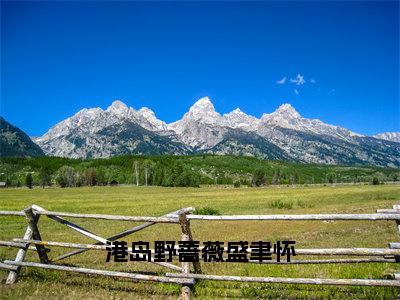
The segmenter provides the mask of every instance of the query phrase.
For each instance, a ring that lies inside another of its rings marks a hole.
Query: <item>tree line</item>
[[[34,185],[45,187],[55,185],[62,187],[100,186],[116,184],[125,184],[144,185],[146,186],[151,185],[171,187],[199,187],[200,183],[199,175],[180,162],[176,162],[171,169],[160,166],[151,161],[145,161],[141,164],[136,160],[132,166],[131,174],[122,171],[114,166],[108,167],[91,167],[84,169],[77,169],[69,165],[65,165],[59,168],[56,172],[52,172],[49,168],[42,167],[39,172],[28,172],[25,178],[25,185],[30,188]],[[8,186],[13,186],[12,181],[6,182]],[[21,182],[17,182],[16,186],[22,186]]]
[[[232,185],[236,187],[245,186],[255,187],[268,185],[323,184],[347,183],[352,182],[370,182],[376,184],[387,181],[399,181],[399,170],[390,168],[305,165],[276,161],[270,161],[246,157],[201,155],[196,156],[125,156],[106,159],[98,159],[80,160],[52,157],[24,159],[9,158],[0,160],[0,181],[5,181],[8,186],[55,186],[66,187],[97,186],[115,184],[150,185],[173,187],[197,187],[201,184],[219,184]]]

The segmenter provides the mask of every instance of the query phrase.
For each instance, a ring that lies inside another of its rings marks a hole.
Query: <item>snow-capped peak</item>
[[[194,103],[190,108],[188,112],[184,115],[183,119],[186,120],[202,121],[205,123],[210,124],[214,124],[219,122],[221,117],[221,115],[215,111],[214,105],[213,104],[208,97],[203,97]]]
[[[288,126],[292,119],[293,120],[300,119],[301,117],[299,113],[294,109],[292,105],[288,103],[285,103],[281,105],[273,112],[268,114],[264,113],[261,118],[262,121],[270,123],[274,125],[278,125],[282,127],[291,127],[293,126]]]
[[[292,105],[288,103],[283,103],[285,104],[280,105],[278,109],[274,112],[272,114],[280,115],[285,117],[288,118],[299,118],[301,117],[299,113],[296,111]]]
[[[127,105],[126,104],[119,100],[116,100],[112,102],[112,103],[107,109],[108,112],[111,112],[118,115],[125,114],[129,112],[129,109]]]
[[[243,112],[238,108],[236,108],[236,109],[228,113],[223,115],[224,123],[224,125],[230,127],[234,128],[253,129],[255,130],[255,126],[256,126],[259,120],[258,119]]]
[[[317,119],[313,119],[303,118],[290,104],[286,103],[280,106],[277,110],[270,114],[264,114],[261,119],[261,123],[268,126],[277,126],[315,134],[320,134],[334,136],[345,140],[349,140],[352,136],[356,136],[357,134],[349,131],[349,130],[336,126],[327,124]]]
[[[189,111],[190,113],[190,111],[194,113],[196,112],[211,111],[215,111],[214,105],[213,104],[209,98],[209,97],[206,96],[196,101],[191,107]]]

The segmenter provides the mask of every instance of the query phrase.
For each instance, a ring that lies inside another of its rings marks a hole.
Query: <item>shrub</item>
[[[375,185],[379,185],[380,181],[379,183],[379,178],[375,176],[374,178],[373,176],[372,184]]]
[[[298,200],[297,202],[297,206],[303,208],[311,208],[315,207],[315,204],[303,201],[302,200]]]
[[[274,200],[274,201],[268,204],[269,209],[270,208],[281,209],[292,209],[293,207],[293,202],[284,202],[280,200]]]
[[[207,206],[206,207],[202,207],[198,209],[196,209],[195,214],[200,215],[220,215],[220,211],[217,209]]]
[[[234,183],[234,187],[237,188],[239,188],[241,185],[240,181],[235,181]]]

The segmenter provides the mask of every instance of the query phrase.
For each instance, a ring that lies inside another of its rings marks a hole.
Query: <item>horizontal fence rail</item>
[[[281,265],[300,264],[337,264],[360,263],[396,263],[395,259],[389,258],[351,258],[347,259],[329,259],[307,260],[291,260],[290,262],[284,261],[266,261],[258,262],[260,261],[249,260],[250,263],[261,264],[274,264],[278,265],[283,264]]]
[[[400,255],[400,248],[393,249],[379,248],[331,248],[323,249],[295,249],[296,255],[337,255],[360,256],[391,256]],[[59,242],[53,241],[31,240],[17,239],[12,242],[6,241],[0,241],[0,245],[14,247],[23,247],[27,244],[31,244],[45,246],[52,246],[68,248],[84,249],[93,250],[98,250],[103,251],[107,250],[108,245],[97,245],[91,244],[73,243]],[[155,249],[149,249],[151,253],[155,253]],[[128,247],[127,250],[128,252],[132,251],[132,248]],[[251,249],[244,250],[248,253],[251,253]],[[175,246],[174,249],[179,251],[179,247]],[[205,248],[201,246],[197,248],[201,250]],[[227,251],[228,247],[223,247],[224,251]]]
[[[190,299],[190,287],[195,284],[195,280],[205,280],[294,284],[374,286],[400,287],[400,273],[393,274],[393,279],[345,279],[311,278],[254,277],[202,274],[200,262],[193,262],[194,273],[190,273],[190,266],[188,262],[182,262],[180,267],[170,263],[162,262],[155,262],[153,256],[150,262],[180,273],[165,273],[165,276],[158,276],[67,266],[54,264],[54,262],[88,251],[103,251],[110,250],[106,244],[151,226],[161,223],[179,224],[182,232],[181,241],[193,241],[190,225],[190,220],[207,221],[335,221],[357,220],[370,221],[395,221],[398,230],[400,233],[400,206],[396,205],[391,209],[379,209],[376,213],[366,214],[306,214],[252,215],[224,215],[220,216],[208,215],[192,215],[195,209],[190,207],[177,210],[159,217],[149,216],[125,216],[102,214],[87,214],[50,211],[35,205],[33,205],[21,211],[0,211],[0,216],[16,216],[25,217],[28,225],[23,238],[15,238],[11,241],[0,241],[0,246],[19,248],[15,260],[6,260],[0,263],[0,269],[10,271],[6,283],[14,283],[21,267],[32,267],[86,274],[98,275],[129,279],[135,281],[151,281],[165,283],[173,283],[181,285],[181,300]],[[260,261],[249,260],[250,263],[265,264],[329,264],[352,263],[400,263],[400,242],[390,242],[387,248],[336,248],[314,249],[295,249],[296,256],[347,256],[346,258],[328,259],[300,259],[288,261]],[[40,216],[44,216],[96,241],[92,244],[59,242],[55,241],[44,241],[41,237],[38,226],[38,220]],[[145,222],[126,230],[105,238],[100,236],[62,217],[118,221]],[[71,248],[75,250],[49,260],[46,254],[51,250],[46,247],[54,247]],[[37,252],[41,263],[23,261],[28,250],[33,250]],[[128,247],[127,252],[132,255],[133,249]],[[362,258],[353,258],[356,256],[366,256]],[[150,249],[151,253],[155,253],[154,249]],[[246,249],[247,254],[252,249]],[[228,247],[222,248],[226,252]],[[178,245],[174,249],[179,250]],[[199,247],[200,251],[205,247]]]
[[[190,285],[194,284],[194,280],[189,278],[175,278],[158,276],[121,272],[104,270],[100,270],[84,268],[64,266],[48,264],[44,264],[32,262],[18,262],[7,260],[3,264],[14,266],[19,266],[34,267],[48,269],[81,273],[88,274],[97,275],[101,275],[114,277],[127,278],[139,281],[154,281],[166,283],[170,283],[185,284]]]
[[[6,211],[0,210],[0,216],[20,216],[25,217],[25,213],[22,211]]]
[[[368,220],[372,221],[381,220],[396,220],[400,221],[400,210],[391,210],[391,213],[359,214],[323,214],[283,215],[240,215],[230,216],[200,215],[188,215],[186,219],[195,220],[222,221],[231,221],[258,220],[262,221],[273,220],[277,221],[282,220],[288,221],[293,220],[319,220],[323,221],[336,220]],[[170,217],[158,217],[136,216],[124,216],[101,214],[84,214],[65,212],[45,211],[36,211],[36,214],[41,215],[78,218],[83,218],[105,220],[114,220],[139,222],[170,223],[179,223],[178,217],[168,216]],[[24,212],[12,211],[0,211],[0,215],[21,216],[25,216]],[[382,210],[385,211],[390,211],[388,210]]]
[[[400,249],[397,250],[393,249],[361,248],[336,248],[331,249],[296,249],[296,255],[340,255],[363,256],[389,256],[400,255]],[[85,244],[77,243],[72,243],[49,241],[14,239],[14,242],[4,241],[0,241],[0,246],[6,246],[19,248],[23,247],[27,244],[25,243],[46,246],[53,246],[66,248],[70,248],[92,250],[106,251],[108,246],[106,245]],[[291,260],[290,262],[284,261],[276,262],[278,261],[265,261],[261,262],[253,260],[249,260],[248,263],[265,264],[323,264],[346,263],[365,263],[384,262],[393,263],[396,261],[391,258],[358,258],[356,259],[336,259],[314,260]],[[156,253],[154,249],[149,249],[152,254]],[[128,252],[133,251],[129,246],[127,249]],[[246,252],[250,253],[250,249],[246,249]],[[175,250],[179,250],[179,247],[174,247]],[[205,247],[199,247],[200,251]],[[224,251],[226,251],[227,247],[223,247]]]
[[[303,278],[270,277],[251,277],[235,276],[213,275],[197,274],[167,273],[166,276],[182,278],[187,278],[207,280],[224,281],[250,282],[269,283],[299,284],[307,284],[330,285],[342,285],[365,286],[381,286],[400,287],[400,280],[389,280],[367,279],[325,279]]]
[[[400,209],[379,209],[378,208],[377,213],[387,213],[391,214],[396,213],[400,213]]]
[[[400,220],[400,214],[374,213],[376,214],[315,214],[293,215],[248,215],[226,216],[202,215],[188,215],[187,218],[191,220],[197,220],[220,221],[232,221],[255,220],[265,221],[268,220],[283,220],[287,221],[292,220],[319,220],[323,221],[328,220],[368,220],[372,221],[379,220]]]
[[[69,213],[61,212],[43,211],[39,211],[36,213],[40,215],[55,216],[62,217],[85,218],[91,219],[108,220],[128,221],[139,222],[144,222],[167,223],[179,223],[178,218],[166,217],[156,217],[134,216],[118,216],[114,215],[96,214],[87,214]]]

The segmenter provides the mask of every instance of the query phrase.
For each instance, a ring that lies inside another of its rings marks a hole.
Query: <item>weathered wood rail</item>
[[[0,246],[19,248],[15,260],[6,260],[0,263],[0,269],[10,271],[5,283],[10,284],[15,282],[22,266],[96,275],[124,278],[136,281],[148,281],[177,284],[181,286],[181,299],[190,299],[190,287],[195,284],[195,280],[206,280],[293,284],[375,286],[400,287],[400,274],[393,274],[393,279],[345,279],[311,278],[255,277],[231,276],[206,274],[202,274],[200,262],[193,263],[193,274],[189,262],[182,262],[180,266],[165,262],[155,262],[153,258],[150,262],[180,273],[167,273],[163,276],[158,276],[75,267],[54,264],[53,263],[90,250],[103,251],[108,250],[106,244],[124,237],[159,223],[170,224],[180,224],[182,241],[189,241],[193,240],[190,224],[190,220],[207,221],[297,221],[301,220],[320,221],[340,220],[369,221],[379,221],[384,220],[395,221],[400,234],[400,206],[396,205],[391,209],[381,209],[372,214],[315,214],[293,215],[246,215],[224,216],[192,215],[194,208],[184,208],[159,217],[139,216],[124,216],[101,214],[88,214],[48,211],[37,205],[33,205],[21,211],[0,211],[0,216],[13,216],[26,217],[27,227],[23,238],[15,238],[11,241],[0,241]],[[268,264],[323,264],[400,262],[400,243],[394,242],[388,244],[388,248],[338,248],[316,249],[296,249],[296,255],[305,256],[366,256],[363,258],[315,259],[294,260],[287,262],[266,261],[262,262],[249,260],[249,263]],[[72,243],[42,240],[38,225],[39,216],[45,216],[79,233],[96,241],[94,244]],[[141,224],[107,238],[103,238],[62,217],[133,222],[145,222]],[[51,259],[46,255],[50,250],[46,247],[54,247],[71,248],[75,250]],[[40,262],[28,262],[24,261],[27,250],[37,251]],[[132,254],[132,249],[128,248],[127,252]],[[154,249],[150,249],[153,254]]]

